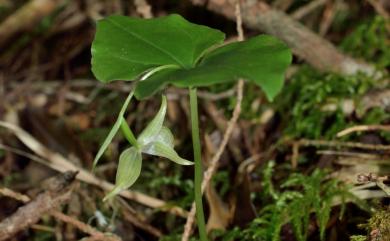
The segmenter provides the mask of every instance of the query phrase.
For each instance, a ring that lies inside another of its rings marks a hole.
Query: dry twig
[[[72,225],[81,231],[85,233],[90,235],[94,240],[111,241],[121,241],[122,239],[112,234],[105,234],[101,232],[87,224],[80,221],[70,216],[69,216],[57,211],[52,211],[54,212],[49,213],[58,220],[60,220],[64,222]]]
[[[85,233],[89,234],[97,240],[114,241],[118,241],[122,240],[120,238],[113,235],[107,236],[109,235],[105,235],[99,231],[92,227],[74,218],[55,210],[50,212],[50,214],[58,220],[60,220],[67,223],[72,224],[72,225]],[[14,191],[7,188],[1,188],[0,190],[0,194],[4,195],[5,196],[13,198],[22,202],[25,203],[29,202],[31,199],[27,196],[23,194]],[[65,173],[62,175],[71,175],[73,174],[70,174]],[[44,205],[48,205],[47,203],[43,203]],[[1,241],[1,237],[0,235],[0,239]],[[68,179],[70,178],[65,178]]]
[[[390,151],[390,145],[368,144],[364,143],[352,142],[332,141],[318,140],[312,140],[303,139],[296,141],[292,142],[292,152],[291,163],[293,168],[296,168],[297,166],[299,154],[299,148],[302,146],[323,146],[339,148],[339,147],[354,148],[366,150],[383,151]]]
[[[32,201],[21,207],[13,214],[9,217],[3,220],[0,224],[0,240],[5,240],[10,238],[20,231],[23,230],[39,221],[42,216],[61,206],[63,204],[68,201],[71,195],[72,187],[72,183],[75,178],[76,174],[75,172],[66,172],[63,174],[59,175],[52,180],[46,191],[40,194],[34,199]],[[5,194],[4,192],[1,193]]]
[[[315,0],[313,1],[312,1],[300,8],[295,11],[291,14],[291,17],[296,20],[302,19],[302,18],[310,13],[321,6],[322,6],[329,0]]]
[[[390,145],[369,144],[362,143],[356,142],[350,142],[334,141],[316,140],[312,140],[302,139],[298,141],[300,146],[319,146],[338,147],[342,147],[353,148],[369,150],[382,151],[390,151]]]
[[[390,131],[390,125],[359,125],[348,128],[347,128],[337,133],[336,137],[341,137],[352,133],[355,132],[370,131],[381,130],[386,131]]]
[[[5,197],[10,197],[14,199],[22,202],[25,203],[31,200],[30,199],[30,198],[24,194],[18,193],[10,189],[3,187],[4,188],[0,188],[0,195],[7,196]]]

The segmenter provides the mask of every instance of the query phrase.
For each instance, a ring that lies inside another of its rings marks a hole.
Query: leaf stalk
[[[195,184],[195,192],[194,194],[195,198],[196,212],[197,222],[200,239],[202,241],[207,241],[207,236],[205,222],[203,207],[202,198],[201,185],[203,177],[203,173],[201,157],[201,150],[199,132],[199,120],[198,111],[197,92],[197,88],[189,88],[190,102],[191,123],[192,131],[192,136],[194,156],[195,166],[194,182]]]

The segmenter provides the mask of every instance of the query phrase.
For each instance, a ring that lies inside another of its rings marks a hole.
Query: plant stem
[[[201,150],[199,132],[199,125],[197,96],[197,92],[196,88],[189,88],[190,100],[191,121],[192,131],[192,136],[194,156],[195,166],[194,183],[195,181],[195,198],[196,212],[197,222],[199,234],[201,241],[207,241],[207,235],[206,231],[204,214],[203,209],[202,198],[201,185],[203,177],[203,173],[201,157]]]
[[[136,139],[133,133],[127,123],[125,118],[124,117],[120,117],[122,118],[121,124],[121,128],[122,132],[129,143],[135,147],[138,147],[138,144]]]

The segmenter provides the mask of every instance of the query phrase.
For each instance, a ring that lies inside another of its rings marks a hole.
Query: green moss
[[[383,110],[375,109],[370,110],[360,119],[352,115],[345,114],[342,108],[346,100],[352,100],[355,106],[359,106],[359,102],[362,96],[369,90],[375,87],[376,83],[372,78],[363,74],[358,74],[351,76],[346,76],[330,73],[320,73],[307,66],[302,68],[295,75],[290,82],[276,100],[277,105],[277,109],[281,116],[285,127],[285,134],[294,138],[330,139],[334,137],[336,133],[347,127],[358,124],[362,124],[379,123],[389,117]]]
[[[351,98],[354,102],[355,106],[359,107],[359,102],[362,96],[369,90],[378,86],[378,82],[372,78],[363,74],[358,74],[351,76],[347,76],[331,73],[321,73],[307,66],[301,68],[293,77],[276,100],[277,108],[282,117],[285,127],[285,134],[295,138],[331,139],[339,131],[347,127],[358,124],[377,124],[388,118],[388,114],[379,108],[370,110],[361,117],[357,115],[348,116],[343,113],[342,108],[343,101]],[[342,49],[354,57],[361,58],[376,64],[380,70],[390,67],[390,48],[389,33],[386,28],[386,21],[379,16],[358,26],[355,31],[346,38],[341,45]],[[326,110],[328,106],[332,106],[332,111]]]
[[[334,180],[330,180],[324,181],[326,173],[317,169],[309,176],[299,173],[295,173],[291,175],[277,188],[271,179],[274,175],[274,163],[270,162],[263,172],[263,200],[266,204],[259,213],[258,218],[254,219],[248,227],[242,230],[235,228],[224,233],[220,233],[221,240],[243,240],[241,241],[252,240],[277,241],[281,240],[281,231],[283,226],[289,223],[293,230],[295,238],[300,241],[308,240],[308,230],[311,212],[315,214],[319,228],[318,236],[321,240],[325,240],[325,230],[330,216],[332,200],[337,197],[344,199],[346,196],[350,196],[346,186],[341,185],[340,181]],[[303,213],[302,210],[308,210]]]
[[[368,239],[364,236],[360,235],[355,235],[350,237],[350,241],[365,241]]]
[[[342,49],[350,54],[354,57],[362,58],[366,60],[376,64],[381,70],[390,66],[390,49],[389,32],[387,29],[386,24],[390,24],[389,22],[378,16],[373,19],[366,22],[357,27],[357,28],[354,32],[344,39],[341,45]]]
[[[372,216],[368,221],[368,223],[359,225],[359,227],[366,229],[367,233],[367,236],[357,235],[351,236],[351,241],[355,241],[376,240],[390,240],[390,207],[389,207],[379,210],[372,215]]]
[[[369,221],[368,225],[370,230],[371,235],[374,231],[379,236],[381,240],[390,240],[390,208],[386,208],[388,209],[378,211],[373,215]]]

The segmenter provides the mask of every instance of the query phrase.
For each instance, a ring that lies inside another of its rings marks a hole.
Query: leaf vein
[[[168,56],[174,61],[178,64],[184,67],[185,65],[177,58],[172,54],[156,45],[152,42],[151,42],[137,34],[127,30],[127,29],[122,26],[116,22],[109,18],[106,19],[111,22],[114,26],[122,30],[136,38],[142,41],[143,41],[154,48],[158,50],[164,54]]]

